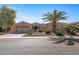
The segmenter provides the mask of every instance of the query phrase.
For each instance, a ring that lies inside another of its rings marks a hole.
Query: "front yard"
[[[0,36],[1,35],[7,34],[4,32],[0,32]]]

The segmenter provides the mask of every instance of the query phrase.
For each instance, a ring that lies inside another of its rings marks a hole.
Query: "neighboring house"
[[[75,23],[71,23],[68,25],[79,27],[79,22],[73,22]]]
[[[32,23],[32,30],[39,29],[41,29],[42,28],[43,30],[44,24],[36,23]]]
[[[66,23],[62,23],[58,22],[57,25],[56,29],[57,27],[57,31],[62,31],[63,30],[63,26],[67,24]],[[52,30],[50,31],[52,31],[53,27],[52,28],[53,24],[52,23],[48,23],[46,24],[45,24],[44,28],[48,31]]]
[[[16,32],[22,33],[20,32],[28,32],[32,31],[36,29],[41,29],[39,28],[46,30],[47,31],[51,31],[52,29],[52,23],[41,24],[39,23],[28,23],[23,21],[15,24],[11,27],[11,31],[9,32],[15,33],[13,32],[17,33]],[[66,23],[62,23],[58,22],[57,25],[57,31],[62,31],[63,30],[63,26],[68,24]],[[79,22],[74,22],[76,23],[70,23],[69,25],[75,26],[79,27]]]

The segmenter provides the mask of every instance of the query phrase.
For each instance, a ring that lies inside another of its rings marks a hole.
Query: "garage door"
[[[27,28],[17,28],[17,32],[28,32],[30,30]]]

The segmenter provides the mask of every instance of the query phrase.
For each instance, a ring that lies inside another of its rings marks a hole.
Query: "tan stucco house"
[[[9,32],[27,32],[31,31],[32,27],[32,24],[31,24],[23,21],[15,24],[11,27],[11,31]]]
[[[28,23],[23,21],[15,24],[11,27],[11,31],[9,31],[13,33],[20,32],[18,33],[24,32],[28,32],[33,31],[36,26],[38,29],[41,28],[48,31],[52,30],[52,23],[41,24],[39,23]],[[57,23],[57,29],[59,30],[63,30],[63,25],[64,27],[65,23]]]

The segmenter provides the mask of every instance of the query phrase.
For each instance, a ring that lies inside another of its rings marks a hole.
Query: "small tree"
[[[79,29],[79,28],[74,26],[66,25],[64,27],[64,32],[65,30],[68,34],[75,35],[77,31],[78,33]]]
[[[64,32],[65,30],[68,34],[71,30],[73,28],[69,25],[65,25],[64,28]]]

